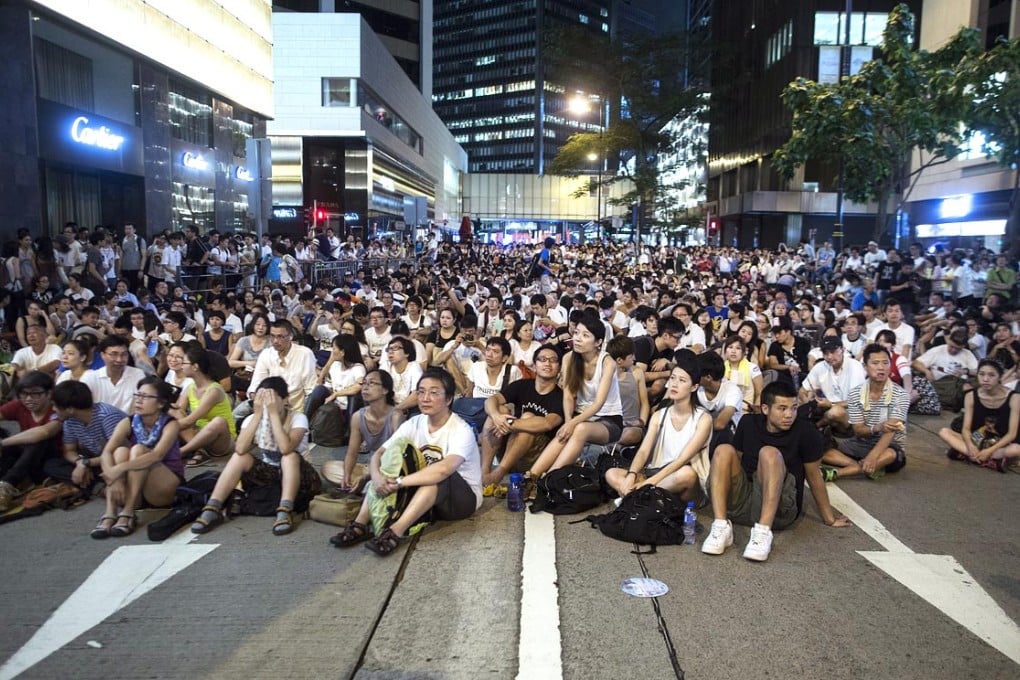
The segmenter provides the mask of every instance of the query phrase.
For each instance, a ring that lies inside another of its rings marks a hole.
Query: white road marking
[[[554,516],[547,513],[532,513],[526,509],[525,520],[524,546],[522,561],[522,593],[520,623],[518,680],[541,678],[545,680],[557,680],[562,678],[561,644],[554,528]]]
[[[862,556],[930,604],[1016,663],[1020,665],[1020,628],[962,566],[953,556],[917,554],[891,534],[886,528],[837,486],[826,484],[831,504],[850,519],[874,540],[884,547],[887,551],[856,551]]]
[[[96,568],[79,588],[66,599],[39,629],[32,638],[0,667],[0,680],[8,680],[17,676],[121,609],[217,548],[218,544],[189,544],[197,537],[185,530],[160,544],[119,547]]]

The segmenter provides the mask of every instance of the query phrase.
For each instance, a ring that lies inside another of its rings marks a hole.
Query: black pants
[[[56,438],[32,444],[5,447],[0,458],[0,469],[2,476],[2,480],[11,484],[16,487],[28,478],[37,483],[45,479],[44,463],[48,458],[59,455],[56,444]]]

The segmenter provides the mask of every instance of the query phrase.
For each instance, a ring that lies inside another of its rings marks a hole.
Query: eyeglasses
[[[544,357],[538,357],[535,359],[536,363],[545,363],[554,364],[559,363],[559,358],[550,356],[546,356]]]
[[[365,380],[362,384],[363,386],[367,386],[382,387],[384,383],[377,381],[373,381]]]
[[[396,346],[391,346],[386,348],[387,353],[388,352],[393,352],[398,351],[403,349],[403,347],[398,345]]]
[[[133,399],[137,400],[142,399],[140,400],[149,399],[159,399],[158,395],[152,395],[141,393],[133,393]]]
[[[445,397],[445,391],[436,389],[430,390],[424,390],[420,389],[416,391],[416,392],[419,399],[427,397],[430,399],[439,398]]]
[[[19,392],[19,397],[23,399],[30,398],[40,398],[48,392],[44,390],[33,390],[31,391],[23,391]]]

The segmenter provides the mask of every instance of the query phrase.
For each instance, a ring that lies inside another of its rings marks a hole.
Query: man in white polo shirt
[[[145,377],[145,373],[141,370],[128,365],[130,353],[130,341],[127,337],[111,334],[100,342],[97,349],[105,363],[104,367],[84,376],[83,382],[89,387],[95,403],[103,403],[108,404],[126,413],[133,413],[133,397],[139,381]]]
[[[827,336],[822,339],[821,346],[824,360],[816,363],[807,376],[800,389],[800,402],[805,403],[814,398],[818,410],[822,412],[821,418],[816,422],[819,427],[831,426],[844,431],[849,427],[849,413],[847,407],[847,400],[852,389],[865,381],[866,374],[862,364],[857,360],[845,355],[841,338],[834,336]]]

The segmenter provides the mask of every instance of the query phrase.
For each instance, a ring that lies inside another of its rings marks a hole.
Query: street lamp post
[[[600,95],[578,95],[570,100],[568,106],[569,110],[576,115],[583,116],[591,113],[591,98],[597,98],[598,104],[599,154],[592,153],[587,156],[589,161],[598,161],[597,180],[597,209],[596,232],[597,239],[601,241],[602,234],[601,225],[602,190],[603,174],[606,162],[603,139],[605,119],[604,120],[605,100]]]

